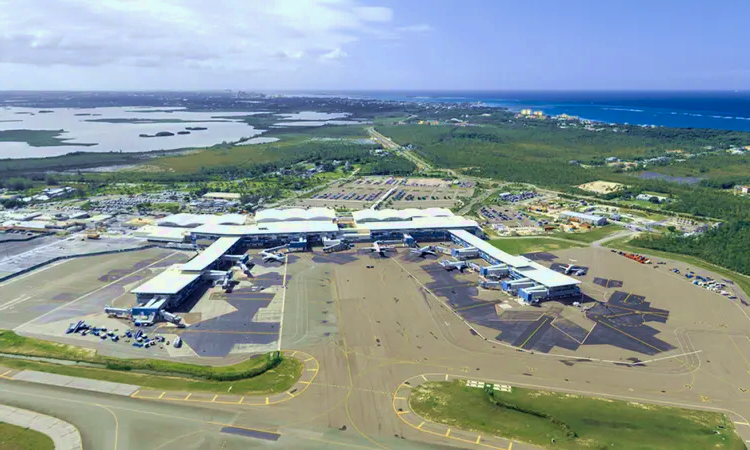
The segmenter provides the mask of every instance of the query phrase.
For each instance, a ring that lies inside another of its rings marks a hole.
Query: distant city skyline
[[[451,0],[224,0],[216,3],[199,0],[0,0],[0,90],[205,90],[223,89],[269,91],[366,91],[389,90],[416,91],[609,90],[750,90],[750,46],[746,45],[745,19],[750,16],[750,2],[729,0],[699,1],[640,0],[601,2],[591,0],[519,2],[480,0],[459,4]]]

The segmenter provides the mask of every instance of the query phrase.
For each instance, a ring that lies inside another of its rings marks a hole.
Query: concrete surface
[[[584,248],[553,252],[557,258],[542,264],[574,262],[591,268],[582,281],[585,294],[605,304],[615,294],[615,303],[647,302],[652,312],[669,312],[668,318],[647,322],[660,340],[675,348],[652,355],[606,342],[567,348],[554,346],[546,353],[537,349],[532,329],[522,349],[496,339],[497,331],[479,324],[472,331],[450,304],[455,298],[450,283],[470,289],[477,275],[468,273],[438,284],[429,267],[435,260],[410,260],[402,249],[388,259],[357,254],[356,249],[331,255],[319,252],[299,254],[286,268],[288,276],[281,335],[282,349],[307,353],[318,368],[305,366],[315,378],[305,378],[307,389],[288,394],[289,400],[267,405],[253,403],[250,395],[232,403],[227,395],[206,398],[155,394],[141,392],[129,397],[0,379],[0,402],[53,415],[79,427],[85,448],[152,449],[319,448],[409,449],[458,447],[508,449],[510,442],[480,439],[478,445],[467,432],[431,433],[405,422],[409,399],[402,394],[402,385],[415,377],[464,377],[472,380],[610,398],[724,412],[744,439],[750,439],[750,305],[711,293],[667,272],[670,266],[685,268],[684,262],[653,269],[600,248]],[[551,304],[537,310],[537,317],[559,311],[543,335],[565,321],[583,327],[594,322],[574,306]],[[476,297],[507,306],[502,311],[522,312],[526,308],[496,291],[477,292]],[[594,283],[594,278],[623,281],[623,287],[608,287]],[[240,435],[221,432],[227,427],[255,430]],[[210,363],[228,364],[237,360],[232,354],[226,359],[206,359]],[[513,442],[513,450],[531,448],[523,443]],[[624,297],[616,291],[631,292],[635,297]],[[486,318],[497,317],[497,310],[487,312]],[[265,439],[278,433],[277,441]]]
[[[74,377],[49,373],[25,370],[12,376],[12,379],[22,381],[45,384],[54,386],[65,387],[104,393],[115,395],[129,396],[139,390],[140,386]]]
[[[54,441],[55,450],[81,450],[82,446],[81,437],[79,431],[71,424],[56,418],[23,409],[0,405],[0,421],[21,427],[31,429],[47,435]]]

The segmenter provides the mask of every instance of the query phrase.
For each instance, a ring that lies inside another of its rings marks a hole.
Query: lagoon
[[[240,117],[260,113],[254,112],[193,112],[178,108],[120,107],[38,109],[3,106],[0,110],[0,158],[23,158],[56,156],[74,152],[108,152],[112,151],[137,152],[203,147],[207,147],[224,142],[236,142],[243,138],[252,138],[264,132],[243,122]],[[33,146],[26,142],[11,142],[2,140],[3,132],[10,130],[60,131],[56,138],[46,139]],[[206,130],[191,131],[190,134],[178,135],[177,131],[184,131],[187,127],[206,127]],[[138,135],[154,135],[160,132],[171,132],[173,136],[143,138]],[[261,143],[267,140],[258,138],[245,143]],[[231,116],[239,116],[236,120]]]

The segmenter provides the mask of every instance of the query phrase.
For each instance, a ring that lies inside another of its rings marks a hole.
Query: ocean
[[[651,125],[681,128],[707,128],[750,131],[750,92],[721,91],[699,92],[655,91],[616,91],[610,92],[598,91],[578,92],[550,91],[518,92],[442,91],[413,91],[363,91],[340,93],[350,96],[387,100],[435,102],[480,102],[492,106],[506,107],[514,111],[529,108],[542,111],[548,115],[568,114],[591,120],[612,123],[627,123],[635,125]]]

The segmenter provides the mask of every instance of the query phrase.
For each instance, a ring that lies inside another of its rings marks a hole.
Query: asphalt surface
[[[540,331],[527,333],[518,348],[495,339],[496,331],[482,325],[467,324],[448,304],[450,289],[435,292],[424,287],[436,282],[428,267],[434,260],[411,260],[402,249],[390,258],[375,258],[352,251],[331,255],[304,253],[290,265],[280,345],[286,350],[302,350],[318,360],[319,370],[306,391],[288,401],[269,406],[225,405],[161,399],[145,400],[0,380],[0,402],[52,415],[80,427],[85,448],[120,449],[222,449],[267,447],[284,448],[352,448],[411,449],[453,447],[476,448],[508,448],[511,443],[497,439],[489,442],[478,435],[426,424],[421,429],[408,410],[408,379],[458,378],[693,408],[708,409],[727,413],[744,439],[750,439],[750,331],[750,308],[669,275],[667,266],[655,270],[602,249],[592,248],[556,252],[558,263],[572,261],[592,268],[583,281],[583,290],[599,301],[607,301],[614,294],[615,303],[658,313],[669,312],[668,319],[649,322],[659,339],[675,348],[653,355],[607,343],[570,348],[553,348],[547,353],[531,350]],[[538,329],[549,333],[555,319],[583,324],[591,320],[572,307],[558,304],[560,319],[547,309],[539,311]],[[624,288],[607,288],[594,283],[593,278],[622,280],[632,298],[613,293]],[[457,280],[471,280],[472,274],[456,274]],[[523,311],[520,305],[509,303],[510,311]],[[531,447],[513,442],[513,450]],[[492,291],[494,298],[501,299],[502,294]]]

